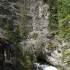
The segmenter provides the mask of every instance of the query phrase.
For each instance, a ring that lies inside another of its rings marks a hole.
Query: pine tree
[[[50,32],[55,34],[55,38],[59,41],[63,42],[63,40],[66,44],[66,42],[69,43],[70,39],[70,0],[55,0],[51,1],[53,0],[48,0],[49,9],[50,13],[49,18],[49,26],[47,27],[51,28],[48,30],[52,31]],[[70,70],[67,68],[70,68],[70,62],[69,57],[70,59],[69,55],[70,57],[70,51],[69,53],[70,46],[68,45],[64,46],[62,46],[62,56],[61,61],[62,59],[61,67],[63,67],[59,70],[65,70],[63,69]],[[57,26],[57,30],[56,28]],[[55,7],[55,5],[56,5],[56,6]],[[56,18],[57,18],[57,19],[56,20]],[[56,26],[56,24],[57,24],[57,25]]]

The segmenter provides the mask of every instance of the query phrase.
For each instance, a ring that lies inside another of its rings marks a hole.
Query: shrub
[[[32,38],[36,40],[38,36],[37,32],[36,34],[35,32],[32,37],[34,37]]]

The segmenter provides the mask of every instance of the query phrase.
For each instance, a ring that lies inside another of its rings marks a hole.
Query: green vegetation
[[[48,47],[46,49],[50,50],[49,51],[54,49],[58,46],[52,43],[53,42],[48,42]]]
[[[56,34],[55,37],[56,38],[61,39],[59,38],[63,38],[64,41],[69,41],[70,39],[70,31],[69,33],[70,29],[70,23],[69,25],[70,17],[70,7],[69,9],[70,5],[68,0],[52,0],[54,1],[50,0],[48,2],[49,7],[48,11],[50,11],[49,20],[49,26],[48,24],[49,31],[50,31]]]
[[[37,32],[36,34],[35,32],[32,37],[34,37],[32,38],[36,40],[38,36]]]
[[[49,10],[50,13],[48,21],[49,19],[49,23],[48,28],[50,32],[55,34],[55,39],[57,39],[59,43],[62,43],[64,41],[65,42],[69,42],[70,40],[70,22],[69,24],[70,20],[70,1],[68,0],[48,0],[48,2],[47,2],[49,6],[48,12]],[[70,48],[69,46],[63,46],[62,51],[62,63],[61,67],[63,67],[59,69],[61,70],[65,70],[64,69],[68,70],[70,69],[66,69],[70,66],[70,60],[67,58],[70,58],[69,55],[70,57],[70,52],[68,52]]]
[[[59,32],[61,36],[59,36],[63,38],[63,40],[68,41],[70,40],[70,31],[69,33],[70,29],[70,24],[68,22],[70,19],[70,5],[68,0],[61,0],[63,1],[58,1],[58,13],[59,25],[59,31],[61,32]]]
[[[15,59],[16,57],[16,66],[17,66],[16,70],[31,70],[34,65],[34,62],[36,62],[36,58],[37,56],[35,55],[41,54],[42,48],[34,48],[34,46],[33,44],[31,48],[29,48],[33,51],[32,52],[30,55],[29,52],[27,52],[23,51],[21,46],[20,43],[22,40],[26,40],[28,36],[29,31],[27,27],[29,17],[31,17],[28,13],[26,5],[26,3],[23,4],[23,9],[21,11],[18,9],[16,9],[15,14],[16,14],[20,17],[20,21],[21,21],[18,25],[14,25],[13,22],[9,22],[12,20],[8,19],[5,19],[5,23],[1,18],[0,21],[4,22],[1,27],[4,31],[3,35],[4,33],[4,35],[7,39],[8,40],[12,42],[13,46],[14,54]],[[49,20],[48,30],[50,31],[50,34],[54,34],[55,39],[58,40],[58,41],[61,45],[63,41],[65,42],[69,42],[70,40],[70,0],[44,0],[44,2],[45,2],[49,5],[49,9],[48,10],[50,13],[48,20]],[[65,69],[69,67],[70,67],[70,58],[69,60],[70,53],[69,48],[70,50],[70,46],[66,46],[68,45],[62,47],[62,55],[61,59],[62,61],[60,70],[64,70],[64,69],[68,70],[70,69]],[[54,44],[51,42],[49,42],[49,44],[47,48],[49,50],[51,50],[56,48],[56,45],[52,45]],[[32,37],[35,41],[38,37],[38,33],[34,33],[32,36]],[[11,6],[11,8],[14,12],[15,9],[14,6]],[[6,40],[2,38],[0,38],[2,40],[5,42],[6,42]],[[35,10],[37,10],[37,6],[36,5]]]
[[[32,55],[32,57],[29,53],[22,50],[24,48],[22,48],[20,43],[22,40],[26,40],[28,35],[28,31],[27,27],[26,27],[28,23],[28,19],[29,15],[27,15],[27,11],[26,4],[24,3],[22,11],[19,13],[20,17],[21,24],[20,22],[18,25],[14,25],[12,22],[11,24],[9,20],[6,20],[6,22],[2,24],[1,28],[5,31],[3,33],[4,35],[8,40],[12,42],[13,45],[14,55],[16,61],[16,65],[13,65],[17,68],[15,69],[14,67],[13,70],[24,70],[22,69],[27,70],[31,70],[31,68],[35,65],[33,63],[35,62],[34,59],[31,58],[35,58],[35,55]],[[16,67],[16,66],[17,66],[18,67]]]
[[[28,17],[25,15],[27,15],[27,11],[26,4],[24,3],[22,11],[18,14],[20,14],[20,18],[21,22],[19,25],[20,36],[23,38],[26,38],[28,34],[28,29],[26,27],[28,23]]]
[[[63,68],[67,70],[70,70],[66,68],[70,68],[70,50],[69,52],[70,46],[63,46],[62,49],[62,59],[61,57],[62,61],[62,66],[61,64],[62,68]]]
[[[57,16],[58,12],[58,5],[57,7],[58,3],[57,5],[57,0],[49,0],[48,3],[49,7],[48,11],[50,11],[50,14],[48,20],[49,20],[49,24],[48,27],[50,31],[56,31],[58,28],[58,14]]]
[[[34,58],[34,57],[33,53],[32,55],[27,52],[24,52],[24,55],[21,57],[20,62],[21,66],[22,64],[23,69],[21,70],[25,69],[23,70],[31,70],[34,66],[34,62],[35,62],[33,58]]]

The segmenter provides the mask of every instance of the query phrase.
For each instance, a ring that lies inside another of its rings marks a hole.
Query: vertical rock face
[[[44,0],[30,0],[29,6],[26,7],[29,7],[29,11],[28,12],[32,18],[32,23],[31,21],[32,25],[32,30],[33,31],[29,32],[29,37],[31,37],[27,39],[26,44],[27,42],[28,47],[34,45],[36,47],[38,47],[42,46],[43,43],[44,47],[48,44],[46,44],[47,40],[47,37],[46,36],[48,32],[47,28],[48,24],[48,17],[49,13],[47,11],[48,7],[49,6],[42,1]],[[36,33],[37,37],[35,35]],[[33,38],[36,37],[36,39]]]
[[[50,32],[48,30],[48,22],[49,24],[48,17],[49,14],[48,9],[48,5],[46,3],[45,4],[43,0],[30,0],[28,4],[28,1],[26,2],[28,10],[28,12],[32,18],[31,20],[33,21],[29,22],[32,24],[32,31],[29,32],[29,38],[25,41],[20,42],[22,43],[22,48],[23,46],[24,50],[31,51],[27,48],[33,47],[31,48],[40,48],[40,50],[41,50],[44,55],[45,53],[45,59],[46,59],[51,63],[54,65],[59,65],[61,62],[62,61],[57,59],[60,57],[61,57],[61,52],[60,54],[61,50],[60,47],[61,49],[60,45],[59,47],[57,41],[53,39],[51,39],[54,35],[51,35],[49,36],[50,40],[49,38],[48,40],[47,35],[49,35]],[[51,46],[53,45],[54,48],[53,49],[49,51],[47,48],[48,48],[50,41],[52,45]],[[43,55],[40,56],[43,57]],[[55,47],[58,46],[57,48]]]
[[[46,38],[47,40],[46,36],[48,32],[47,28],[48,22],[48,17],[49,13],[47,12],[48,6],[49,5],[45,4],[43,0],[29,0],[31,1],[25,0],[19,0],[21,1],[17,0],[12,1],[14,0],[1,0],[0,3],[0,8],[1,6],[0,11],[1,9],[0,13],[0,17],[1,23],[0,21],[0,26],[3,26],[1,25],[5,23],[6,25],[7,21],[11,23],[13,23],[13,25],[17,25],[17,24],[21,23],[20,18],[20,14],[23,15],[21,14],[23,7],[24,3],[26,3],[26,7],[27,11],[31,18],[29,18],[27,26],[30,30],[29,33],[29,38],[27,39],[29,44],[31,41],[32,44],[36,44],[36,42],[40,42],[40,44],[42,40],[43,43],[46,42]],[[36,39],[33,39],[33,34],[36,33],[38,35]]]
[[[8,20],[10,23],[13,23],[13,25],[16,25],[20,23],[21,21],[20,22],[20,17],[19,12],[22,16],[22,14],[21,14],[23,7],[24,2],[26,5],[28,15],[25,16],[29,17],[27,27],[29,32],[28,37],[24,42],[24,40],[21,42],[23,49],[28,51],[30,50],[26,50],[29,48],[33,46],[35,48],[40,48],[40,50],[44,53],[42,54],[47,54],[45,55],[48,60],[49,61],[53,64],[55,65],[59,65],[60,61],[56,59],[59,59],[57,58],[61,56],[60,52],[59,54],[60,47],[56,48],[57,42],[56,40],[50,40],[47,38],[48,33],[49,35],[48,27],[47,27],[49,22],[48,19],[49,12],[47,11],[48,9],[48,5],[45,3],[43,2],[46,0],[42,1],[44,0],[0,0],[0,25],[1,27],[3,23],[7,23]],[[49,51],[48,49],[47,49],[50,42],[51,41],[51,44],[56,44],[52,47],[54,47],[54,49]],[[49,36],[52,37],[53,37],[53,35]],[[2,34],[1,32],[0,36]]]

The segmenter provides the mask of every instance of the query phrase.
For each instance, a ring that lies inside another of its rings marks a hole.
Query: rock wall
[[[39,54],[42,56],[39,56],[44,58],[42,59],[45,59],[51,63],[51,64],[59,66],[57,65],[60,65],[61,61],[62,60],[58,60],[59,58],[60,56],[61,58],[61,45],[60,47],[57,41],[58,40],[53,39],[53,35],[51,38],[50,32],[48,30],[48,22],[49,24],[48,18],[49,14],[48,9],[49,8],[47,4],[43,2],[45,1],[41,0],[29,0],[31,1],[27,4],[30,4],[26,7],[30,8],[28,10],[28,12],[32,18],[32,22],[31,20],[32,26],[32,31],[30,31],[28,36],[30,37],[26,39],[28,40],[26,40],[21,42],[22,44],[22,48],[23,46],[24,50],[30,51],[29,48],[32,47],[33,49],[31,50],[34,50],[36,48],[40,48],[40,51],[42,51],[42,54]],[[54,49],[50,50],[47,49],[49,45],[50,41],[52,43],[51,47],[53,44],[53,47],[56,47]],[[37,37],[35,38],[34,38],[36,33]]]
[[[48,22],[48,17],[49,13],[47,11],[48,7],[49,6],[42,1],[44,0],[36,0],[38,1],[34,0],[32,1],[31,2],[29,6],[29,10],[30,9],[28,12],[32,18],[32,23],[31,21],[32,25],[32,30],[33,31],[29,32],[29,39],[28,37],[27,41],[25,41],[27,45],[27,47],[29,47],[33,45],[36,47],[41,47],[43,43],[44,45],[45,43],[44,48],[47,44],[47,40],[48,28],[47,30]],[[35,39],[32,37],[36,35],[33,34],[37,34],[38,35],[36,39]],[[23,47],[24,47],[24,46],[23,45]]]
[[[28,27],[27,25],[29,32],[28,37],[25,41],[24,39],[21,43],[24,51],[25,50],[30,51],[29,48],[33,46],[33,48],[40,48],[40,49],[43,53],[44,55],[45,53],[45,59],[54,65],[60,65],[61,60],[58,60],[59,57],[61,57],[61,46],[62,45],[58,44],[57,40],[54,39],[54,35],[50,35],[50,32],[48,30],[48,22],[49,24],[48,17],[49,13],[48,10],[48,6],[45,2],[45,0],[44,1],[42,0],[1,0],[0,3],[0,11],[1,9],[0,14],[0,26],[2,26],[2,24],[7,22],[8,20],[11,24],[12,22],[14,26],[20,23],[21,21],[20,22],[20,17],[18,13],[19,12],[21,13],[23,8],[23,4],[26,3],[27,12],[30,16],[29,20],[28,21]],[[53,45],[54,48],[51,50],[52,49],[48,50],[49,43],[51,42],[51,46]],[[1,33],[0,35],[2,36],[2,31],[0,28],[0,33]],[[42,54],[41,57],[43,56]]]

